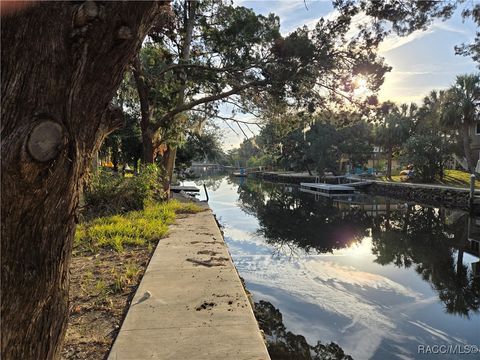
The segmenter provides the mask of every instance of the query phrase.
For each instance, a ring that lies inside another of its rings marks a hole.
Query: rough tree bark
[[[151,118],[153,111],[149,94],[151,90],[149,85],[146,80],[146,79],[139,56],[137,55],[133,62],[132,73],[133,73],[136,86],[139,97],[141,116],[141,122],[143,161],[146,164],[154,164],[156,156],[158,152],[158,141],[156,141],[155,131],[151,130],[152,122]]]
[[[126,67],[139,48],[146,34],[168,8],[168,2],[88,2],[48,2],[34,5],[20,13],[2,17],[1,30],[1,119],[1,187],[1,345],[2,359],[51,359],[58,358],[67,323],[68,308],[69,264],[76,219],[75,215],[83,176],[104,137],[120,125],[120,110],[110,109],[109,104],[121,80]]]
[[[163,180],[163,189],[167,197],[171,196],[170,195],[170,186],[172,181],[175,164],[176,155],[177,151],[177,147],[171,146],[167,146],[167,150],[164,153],[162,159],[162,164],[165,170],[165,176]]]

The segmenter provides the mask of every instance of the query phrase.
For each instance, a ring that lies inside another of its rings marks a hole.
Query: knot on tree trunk
[[[99,15],[99,9],[97,4],[93,1],[86,1],[81,5],[80,5],[74,16],[74,27],[84,27],[87,23],[91,21]]]
[[[32,129],[28,137],[27,144],[27,150],[29,154],[35,161],[46,162],[53,160],[61,151],[65,143],[65,139],[63,127],[57,122],[50,120],[42,120],[36,125]]]

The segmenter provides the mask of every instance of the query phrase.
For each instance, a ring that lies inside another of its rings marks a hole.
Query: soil
[[[102,249],[96,254],[73,254],[70,272],[71,277],[70,288],[70,306],[68,328],[62,351],[62,359],[106,359],[115,338],[119,330],[146,267],[153,252],[152,248],[143,247],[126,249],[121,254],[112,250]]]

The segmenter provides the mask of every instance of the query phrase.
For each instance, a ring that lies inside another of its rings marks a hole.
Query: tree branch
[[[154,126],[154,131],[156,131],[163,126],[173,119],[174,116],[184,111],[189,110],[193,108],[198,105],[222,99],[238,93],[248,88],[258,86],[266,83],[266,81],[253,81],[243,85],[232,88],[231,90],[214,95],[207,96],[178,106],[174,109],[166,113]]]

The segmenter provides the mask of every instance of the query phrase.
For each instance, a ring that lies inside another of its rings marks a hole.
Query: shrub
[[[433,133],[423,133],[419,134],[416,134],[409,138],[404,145],[401,158],[404,163],[410,163],[414,165],[414,169],[415,177],[424,182],[433,182],[436,176],[441,175],[446,161],[448,160],[450,152],[448,143],[440,135]]]
[[[128,212],[129,211],[143,209],[147,202],[164,199],[165,195],[162,189],[161,179],[162,175],[159,169],[154,165],[149,165],[144,167],[138,176],[126,178],[122,177],[117,174],[109,172],[101,171],[93,177],[91,182],[86,188],[84,194],[86,209],[85,215],[88,219],[96,215],[104,215]]]

